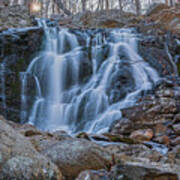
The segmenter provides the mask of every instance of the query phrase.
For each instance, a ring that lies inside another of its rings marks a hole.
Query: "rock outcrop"
[[[96,170],[101,169],[106,169],[110,168],[112,161],[112,154],[102,147],[92,142],[82,139],[74,138],[68,135],[64,132],[56,132],[52,134],[47,132],[42,132],[38,130],[34,127],[30,125],[23,125],[17,124],[13,122],[4,120],[1,116],[0,125],[0,165],[0,179],[7,178],[5,179],[15,178],[19,180],[22,179],[55,179],[59,180],[62,178],[61,171],[65,179],[70,179],[74,180],[82,170],[83,171],[87,169],[92,169]]]
[[[111,165],[112,157],[109,153],[99,146],[94,143],[81,139],[73,139],[69,140],[61,141],[57,143],[50,147],[47,147],[45,151],[41,152],[46,156],[49,157],[62,171],[63,175],[68,179],[73,179],[82,171],[88,169],[94,169],[94,170],[107,168]]]
[[[28,180],[32,180],[36,179],[43,180],[45,179],[50,180],[61,180],[62,178],[61,172],[59,170],[55,164],[54,164],[45,157],[37,152],[34,148],[32,144],[24,137],[16,131],[9,125],[7,123],[1,116],[0,118],[0,179],[12,179],[23,180],[21,179]]]
[[[152,138],[153,141],[167,145],[172,144],[176,144],[177,138],[179,137],[179,119],[178,121],[180,110],[180,83],[179,79],[175,82],[178,83],[174,86],[174,82],[172,81],[165,82],[164,85],[160,85],[155,91],[154,95],[151,94],[139,100],[136,106],[122,110],[123,117],[111,130],[112,133],[119,134],[132,137],[137,138],[139,131],[139,137],[141,131],[145,129],[151,129],[153,136],[149,140]],[[142,133],[141,139],[146,135]]]
[[[40,49],[43,36],[43,29],[36,27],[30,28],[10,29],[1,33],[0,34],[0,66],[3,65],[4,69],[1,69],[0,80],[1,88],[4,87],[4,96],[2,93],[0,96],[0,114],[2,114],[8,119],[18,122],[20,122],[21,97],[21,81],[20,72],[26,71],[27,68],[32,59],[34,54],[38,52]],[[3,103],[3,95],[5,100]],[[0,94],[2,91],[0,88]],[[4,79],[4,82],[1,80]]]
[[[175,173],[171,172],[171,167],[165,167],[164,169],[161,167],[156,166],[158,165],[150,165],[146,166],[145,164],[135,163],[130,163],[122,164],[120,163],[115,166],[114,166],[110,172],[104,171],[106,170],[94,171],[90,170],[82,172],[76,179],[77,180],[86,180],[88,177],[88,180],[102,180],[100,179],[106,180],[110,180],[114,179],[121,180],[178,180],[178,175]]]
[[[33,20],[29,14],[28,8],[25,6],[16,5],[12,6],[4,6],[4,7],[0,5],[0,32],[1,32],[10,28],[19,28],[28,27],[33,25]]]

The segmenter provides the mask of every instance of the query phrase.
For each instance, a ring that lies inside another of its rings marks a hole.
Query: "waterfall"
[[[97,133],[107,131],[113,121],[121,119],[121,109],[134,105],[139,97],[144,93],[152,89],[154,85],[159,79],[158,73],[146,62],[142,58],[138,53],[138,37],[134,29],[85,30],[83,31],[48,27],[44,21],[39,23],[44,28],[45,34],[45,44],[44,49],[40,52],[38,56],[33,59],[26,72],[22,73],[21,80],[22,78],[22,122],[27,122],[34,125],[40,129],[50,131],[61,130],[65,130],[71,133],[82,131]],[[34,88],[28,90],[27,85],[29,81],[27,76],[33,76],[34,82]],[[36,90],[32,98],[32,103],[28,103],[27,98],[31,95],[27,93],[32,90]]]
[[[1,63],[0,66],[0,96],[2,108],[4,109],[4,112],[6,112],[6,101],[5,86],[5,67],[3,63]],[[6,117],[6,114],[5,115]]]

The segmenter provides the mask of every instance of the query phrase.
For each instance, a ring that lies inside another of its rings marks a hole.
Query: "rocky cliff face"
[[[1,32],[8,29],[9,28],[16,28],[32,26],[32,19],[29,15],[29,13],[27,7],[25,6],[16,5],[12,6],[7,6],[3,7],[0,3],[0,32]]]
[[[10,29],[1,33],[0,34],[0,59],[1,69],[0,80],[1,86],[0,93],[1,93],[0,100],[0,113],[7,117],[7,118],[17,122],[21,121],[20,120],[20,103],[21,89],[20,72],[24,72],[32,59],[34,54],[40,50],[42,40],[43,36],[43,30],[39,28],[34,27],[33,28]]]

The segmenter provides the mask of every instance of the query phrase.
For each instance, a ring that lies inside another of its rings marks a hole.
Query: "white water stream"
[[[64,130],[73,133],[80,131],[94,132],[94,133],[107,131],[112,122],[121,118],[121,109],[135,104],[138,98],[145,92],[152,89],[154,84],[159,80],[158,73],[151,67],[140,57],[137,51],[137,45],[138,39],[133,29],[120,29],[92,31],[74,31],[66,29],[59,29],[47,26],[45,22],[41,22],[41,26],[43,26],[45,31],[45,45],[44,49],[38,56],[33,59],[26,72],[21,73],[22,85],[22,109],[21,116],[22,122],[27,122],[34,125],[43,130],[55,131],[56,130]],[[32,98],[32,103],[28,103],[28,95],[27,85],[29,81],[29,76],[33,77],[35,94]]]

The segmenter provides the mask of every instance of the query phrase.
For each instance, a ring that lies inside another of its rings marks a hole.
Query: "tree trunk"
[[[82,10],[83,12],[86,11],[86,0],[81,0],[82,6]]]
[[[66,8],[62,2],[60,1],[62,0],[54,0],[54,1],[61,10],[67,15],[71,15],[71,12],[67,9]]]
[[[106,10],[109,10],[109,0],[106,0]]]
[[[170,0],[170,6],[174,6],[174,4],[173,0]]]
[[[141,15],[141,5],[140,0],[135,0],[136,11],[137,15]]]
[[[104,8],[104,0],[100,0],[100,5],[102,11]]]
[[[123,11],[122,0],[119,0],[119,7],[121,13]]]

